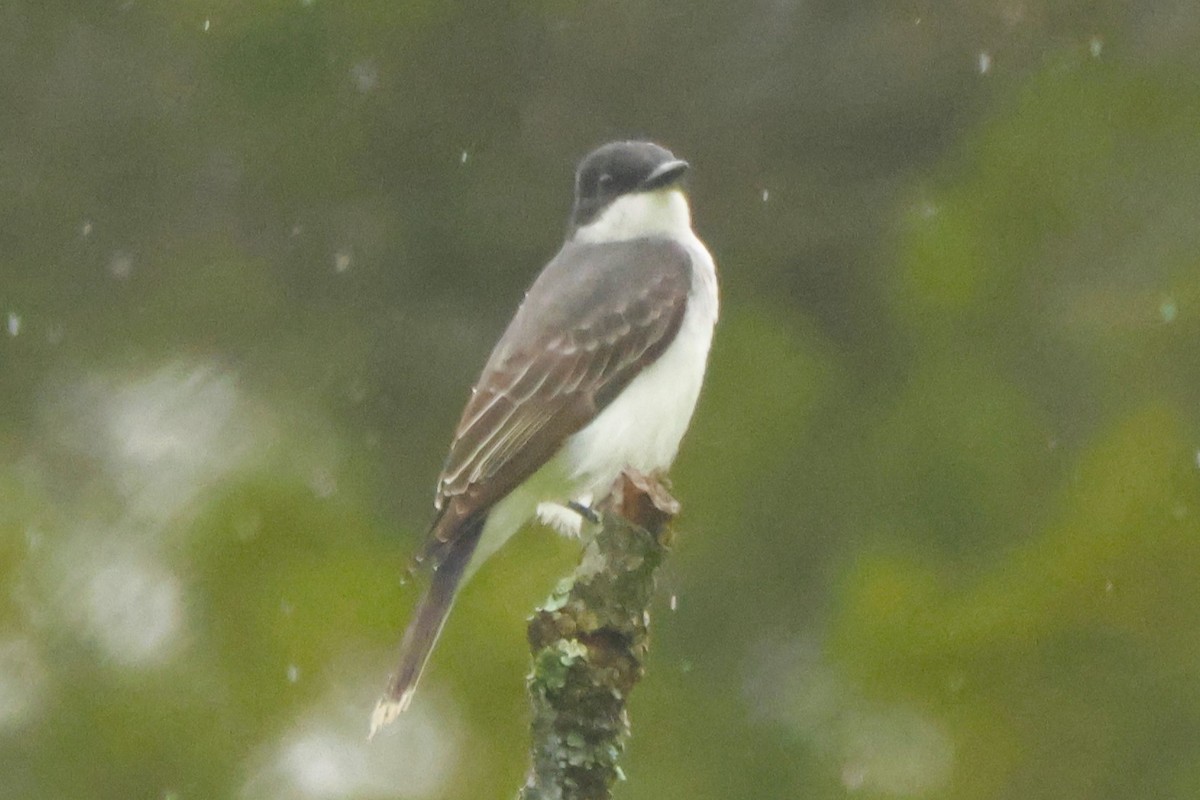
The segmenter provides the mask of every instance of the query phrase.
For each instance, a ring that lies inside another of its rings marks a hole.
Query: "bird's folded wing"
[[[555,454],[566,438],[586,425],[646,366],[660,356],[677,333],[686,307],[691,271],[687,249],[669,240],[649,239],[599,245],[567,245],[539,276],[488,361],[460,420],[437,490],[436,505],[440,512],[423,553],[436,563],[465,520],[485,511],[535,472]]]

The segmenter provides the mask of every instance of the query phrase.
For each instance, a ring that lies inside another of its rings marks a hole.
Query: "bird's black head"
[[[653,191],[669,187],[679,182],[688,169],[688,162],[677,159],[669,150],[650,142],[620,141],[604,145],[593,151],[581,161],[576,171],[575,198],[570,227],[574,229],[591,223],[614,199],[630,193]]]

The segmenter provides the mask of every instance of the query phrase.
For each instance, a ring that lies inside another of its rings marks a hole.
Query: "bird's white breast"
[[[567,440],[563,453],[566,470],[577,496],[605,494],[622,470],[628,466],[645,473],[668,469],[675,457],[694,411],[702,384],[718,310],[718,297],[715,269],[711,255],[688,226],[685,235],[675,231],[673,238],[686,246],[692,259],[692,280],[685,313],[678,333],[659,358],[647,367],[590,423]]]

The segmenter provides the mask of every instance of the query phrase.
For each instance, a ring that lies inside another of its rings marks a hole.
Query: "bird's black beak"
[[[663,188],[677,182],[688,170],[690,166],[686,161],[676,159],[664,162],[658,166],[641,182],[640,189],[648,191]]]

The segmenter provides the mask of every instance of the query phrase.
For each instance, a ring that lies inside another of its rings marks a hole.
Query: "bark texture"
[[[608,800],[613,784],[623,777],[618,763],[630,730],[627,708],[628,696],[643,674],[649,643],[649,606],[654,593],[656,571],[665,556],[669,542],[668,524],[678,511],[678,504],[657,479],[628,471],[621,476],[603,507],[600,529],[586,547],[574,575],[565,579],[529,622],[528,634],[534,666],[527,685],[532,708],[531,767],[519,800]]]

